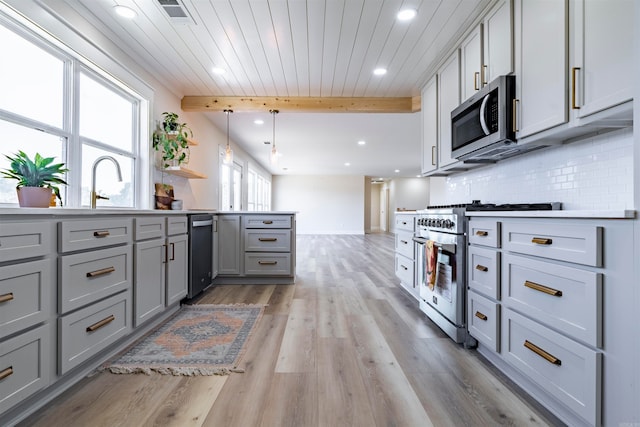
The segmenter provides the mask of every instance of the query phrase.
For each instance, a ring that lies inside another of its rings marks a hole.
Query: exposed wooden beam
[[[182,111],[192,112],[197,111],[222,111],[226,109],[231,109],[235,112],[258,112],[276,109],[285,112],[325,113],[409,113],[420,111],[420,96],[414,97],[292,97],[239,97],[217,96],[184,96],[181,102]]]

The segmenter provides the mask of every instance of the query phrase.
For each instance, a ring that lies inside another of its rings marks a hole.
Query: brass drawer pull
[[[544,245],[551,245],[552,243],[552,239],[548,238],[533,237],[531,241],[532,243]]]
[[[106,237],[110,235],[110,233],[108,230],[104,230],[102,231],[94,231],[93,235],[95,236],[93,237]]]
[[[574,109],[580,109],[580,106],[577,105],[576,100],[576,72],[582,69],[579,67],[573,67],[572,70],[572,86],[571,93],[572,91],[571,98],[571,108]]]
[[[86,273],[86,277],[95,277],[107,274],[115,271],[115,267],[111,266],[112,267],[109,267],[94,271]]]
[[[115,320],[115,315],[111,315],[106,318],[92,325],[91,325],[86,328],[86,332],[93,332],[97,330],[111,322]]]
[[[560,297],[563,295],[562,291],[533,282],[526,280],[524,284],[524,286],[534,290],[548,294],[554,296]]]
[[[12,366],[9,367],[1,371],[0,372],[0,380],[4,379],[13,374],[13,370]]]
[[[263,220],[263,224],[273,224],[273,221],[271,220]]]
[[[488,319],[488,317],[484,314],[478,311],[476,311],[475,316],[484,321],[487,321]]]
[[[549,362],[556,365],[561,366],[561,360],[552,355],[534,344],[527,340],[525,340],[524,345],[526,348],[532,351]]]
[[[265,238],[261,237],[257,239],[260,241],[267,242],[269,242],[277,241],[277,238]]]
[[[276,265],[277,263],[277,261],[258,261],[258,264],[261,265]]]
[[[488,236],[489,233],[487,231],[483,231],[479,230],[478,232],[477,230],[475,234],[478,236],[484,237]]]
[[[14,297],[13,293],[9,293],[1,295],[0,296],[0,303],[6,302],[10,301],[14,299]]]
[[[481,271],[486,272],[488,271],[488,267],[481,265],[476,265],[475,269]]]

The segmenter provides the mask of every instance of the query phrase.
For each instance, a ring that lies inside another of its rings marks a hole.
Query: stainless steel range
[[[451,206],[434,206],[418,211],[416,233],[413,240],[416,244],[417,274],[421,310],[457,343],[474,344],[473,339],[467,334],[465,316],[466,308],[466,223],[465,210],[467,205],[453,205]]]
[[[561,209],[561,203],[490,204],[483,204],[478,201],[472,203],[443,206],[430,206],[423,210],[417,211],[416,230],[414,238],[417,264],[416,268],[421,310],[457,343],[463,343],[467,346],[475,346],[475,340],[467,333],[466,320],[466,299],[467,283],[466,279],[467,231],[467,218],[464,212],[473,210],[480,211],[544,210]]]

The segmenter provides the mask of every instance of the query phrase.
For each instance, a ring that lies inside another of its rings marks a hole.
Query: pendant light
[[[277,164],[278,160],[278,152],[276,147],[275,130],[275,117],[279,112],[279,110],[272,109],[274,110],[269,110],[269,111],[273,116],[273,132],[272,147],[270,155],[270,160],[271,164]]]
[[[224,158],[223,163],[228,165],[233,164],[233,152],[230,146],[229,135],[229,116],[231,112],[232,114],[234,110],[226,109],[222,111],[226,114],[227,126],[227,140]]]

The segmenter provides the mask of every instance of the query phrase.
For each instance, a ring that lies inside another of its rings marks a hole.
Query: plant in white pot
[[[62,200],[60,194],[59,185],[67,185],[67,183],[63,178],[64,174],[69,170],[65,168],[63,163],[54,163],[54,157],[43,157],[37,152],[32,160],[22,150],[13,156],[4,155],[10,161],[10,167],[0,171],[5,178],[11,179],[15,179],[19,182],[16,187],[19,203],[21,207],[49,207],[51,200],[52,192],[59,199],[62,206]]]
[[[163,112],[163,122],[161,128],[153,133],[153,148],[157,151],[161,151],[162,161],[162,168],[167,168],[179,166],[188,162],[190,152],[188,139],[193,133],[186,123],[182,123],[178,121],[178,114],[170,112]]]

